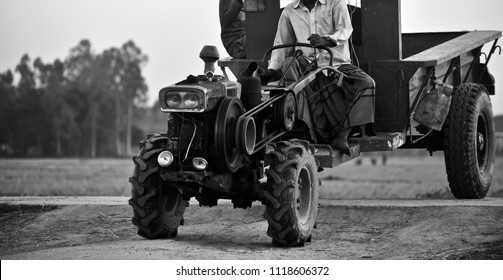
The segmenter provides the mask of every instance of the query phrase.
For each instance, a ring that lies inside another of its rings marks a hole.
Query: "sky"
[[[76,46],[81,39],[89,39],[95,52],[99,53],[111,47],[119,47],[128,40],[133,40],[150,59],[144,67],[143,74],[149,87],[150,104],[154,102],[160,89],[183,79],[190,74],[201,74],[204,66],[198,56],[203,45],[214,45],[218,47],[221,57],[228,56],[220,41],[220,31],[218,15],[218,0],[163,0],[10,0],[0,0],[0,71],[13,70],[24,54],[29,54],[33,61],[38,56],[46,63],[65,58],[68,54],[70,48]],[[472,30],[503,30],[503,1],[499,0],[402,0],[402,32],[426,32]],[[496,55],[492,58],[489,69],[495,77],[497,94],[491,97],[495,115],[503,115],[503,55]],[[349,0],[354,4],[358,0]]]

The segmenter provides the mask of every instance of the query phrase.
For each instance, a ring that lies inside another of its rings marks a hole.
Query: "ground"
[[[303,247],[285,249],[273,247],[270,238],[266,235],[267,223],[263,218],[264,207],[258,203],[248,210],[233,209],[232,205],[224,201],[214,208],[199,207],[196,201],[192,201],[186,212],[184,226],[180,227],[178,238],[166,240],[146,240],[136,235],[136,228],[131,224],[132,210],[127,204],[128,196],[66,196],[62,197],[0,196],[0,259],[278,259],[503,259],[503,214],[502,183],[499,157],[490,194],[487,199],[460,201],[456,200],[449,194],[441,159],[389,158],[386,166],[380,165],[372,166],[369,158],[364,158],[362,165],[348,164],[321,173],[323,189],[319,215],[312,242]],[[57,171],[59,165],[68,166],[58,161],[49,161]],[[32,182],[34,166],[25,177]],[[91,174],[102,174],[104,171],[85,171]],[[12,163],[0,162],[1,165],[12,167]],[[106,174],[121,173],[107,169]]]
[[[136,235],[136,229],[131,224],[132,211],[126,204],[128,197],[114,197],[61,198],[27,197],[1,205],[0,221],[3,227],[0,233],[0,259],[277,259],[499,259],[503,259],[503,225],[500,221],[503,216],[503,199],[497,198],[480,201],[426,200],[322,200],[320,213],[312,242],[303,247],[287,249],[273,247],[266,234],[267,224],[262,217],[264,210],[262,205],[255,205],[249,210],[236,210],[227,202],[213,208],[201,208],[193,201],[185,214],[186,224],[179,229],[179,238],[168,240],[146,240]]]

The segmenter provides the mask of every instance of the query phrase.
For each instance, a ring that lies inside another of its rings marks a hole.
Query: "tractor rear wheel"
[[[133,209],[134,215],[132,221],[134,225],[138,227],[137,235],[150,239],[154,239],[176,237],[178,233],[178,227],[183,221],[183,216],[187,203],[177,188],[167,182],[163,181],[159,173],[161,167],[158,165],[157,158],[160,152],[166,149],[167,143],[167,137],[160,135],[155,135],[147,140],[142,146],[140,152],[133,159],[135,165],[133,175],[129,180],[132,186],[132,197],[129,202]]]
[[[448,116],[444,125],[444,153],[449,186],[453,195],[459,199],[480,199],[485,197],[491,184],[494,169],[495,153],[495,127],[491,102],[486,89],[483,85],[470,83],[458,86],[453,93],[451,107]]]
[[[286,247],[299,246],[303,246],[306,241],[310,241],[318,210],[319,190],[319,181],[317,172],[318,168],[313,154],[306,141],[295,140],[290,142],[287,141],[277,142],[275,151],[271,152],[271,165],[267,171],[267,188],[264,194],[266,201],[266,210],[264,216],[268,222],[268,229],[267,233],[273,240],[273,244]]]

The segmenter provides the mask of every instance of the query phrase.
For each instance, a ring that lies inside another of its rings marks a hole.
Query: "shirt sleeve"
[[[351,20],[347,6],[345,1],[338,1],[333,8],[333,18],[335,29],[335,34],[323,34],[338,44],[336,45],[340,45],[344,42],[349,40],[353,31],[353,26],[352,28]]]
[[[296,37],[291,24],[286,7],[282,13],[278,22],[278,26],[277,31],[274,42],[273,46],[284,44],[296,43]],[[292,48],[284,48],[280,49],[277,49],[272,52],[271,57],[268,68],[271,69],[277,70],[281,69],[281,65],[288,53],[291,52]]]

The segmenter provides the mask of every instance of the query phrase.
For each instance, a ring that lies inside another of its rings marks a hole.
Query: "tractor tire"
[[[132,222],[138,228],[137,233],[141,236],[150,239],[169,238],[178,236],[178,226],[183,223],[183,215],[187,206],[187,202],[175,186],[163,181],[159,173],[160,167],[157,161],[157,157],[161,151],[165,150],[167,145],[167,137],[162,135],[157,134],[147,140],[143,143],[138,156],[132,157],[135,165],[133,175],[129,180],[132,186],[132,197],[128,202],[133,209],[134,215]]]
[[[454,197],[461,199],[480,199],[485,197],[491,184],[494,169],[495,155],[495,127],[491,102],[486,89],[483,85],[470,83],[458,86],[453,93],[451,107],[443,129],[444,137],[444,155],[449,186]]]
[[[302,246],[311,240],[311,235],[316,219],[318,210],[319,190],[320,183],[317,172],[318,168],[313,153],[310,149],[307,141],[295,140],[293,141],[284,141],[276,143],[276,150],[270,153],[271,161],[270,168],[266,170],[267,176],[267,187],[264,193],[266,209],[264,217],[268,222],[268,229],[267,233],[272,239],[273,245],[285,247]]]

